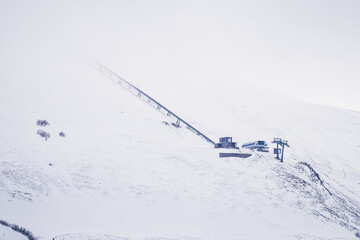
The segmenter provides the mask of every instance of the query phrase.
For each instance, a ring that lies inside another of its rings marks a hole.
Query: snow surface
[[[27,240],[27,237],[26,237],[19,233],[12,230],[10,227],[4,226],[0,224],[0,240]]]
[[[285,163],[279,163],[272,153],[253,153],[252,157],[245,159],[230,158],[219,159],[219,152],[208,143],[185,128],[177,128],[163,124],[177,121],[160,113],[127,92],[64,50],[58,51],[59,46],[50,46],[47,52],[37,51],[41,46],[35,44],[33,48],[22,47],[16,52],[7,53],[15,61],[0,61],[0,217],[4,220],[23,226],[43,239],[196,239],[355,239],[360,225],[360,113],[336,108],[311,104],[282,96],[204,66],[171,75],[149,75],[145,68],[125,68],[122,75],[121,65],[112,59],[108,61],[100,54],[96,56],[106,65],[153,97],[215,141],[224,136],[231,136],[240,143],[256,140],[266,140],[269,144],[274,136],[289,140],[290,148],[285,149]],[[39,129],[51,133],[47,142],[36,133]],[[49,121],[50,125],[43,127],[35,125],[38,119]],[[62,130],[67,137],[58,136]]]

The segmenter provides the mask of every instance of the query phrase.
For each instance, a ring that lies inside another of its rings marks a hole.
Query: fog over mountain
[[[356,11],[359,7],[356,2],[349,1],[342,3],[331,2],[303,3],[248,1],[240,2],[167,1],[45,2],[1,1],[0,14],[0,239],[51,239],[62,240],[85,239],[131,240],[266,239],[358,239],[360,235],[360,113],[349,109],[358,110],[358,80],[359,32],[353,31],[359,20]],[[245,149],[230,149],[216,148],[186,125],[184,121],[216,143],[220,137],[232,137],[239,147],[244,143],[261,140],[268,144],[269,152]],[[283,164],[273,155],[274,137],[287,140],[290,147],[285,147]],[[218,153],[241,153],[252,154],[247,158],[220,158]],[[88,56],[117,74],[109,75],[100,65],[96,65]],[[136,86],[132,87],[120,81],[117,75]],[[178,116],[182,121],[177,125]]]

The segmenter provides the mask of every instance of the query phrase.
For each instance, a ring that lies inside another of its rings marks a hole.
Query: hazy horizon
[[[174,81],[170,77],[184,71],[191,75],[193,69],[202,68],[211,73],[214,69],[296,98],[316,103],[360,111],[360,69],[360,34],[358,30],[360,26],[360,3],[356,1],[205,1],[77,1],[54,2],[40,1],[30,2],[20,1],[0,1],[1,52],[37,47],[39,51],[46,51],[46,46],[50,40],[55,38],[66,41],[80,48],[101,61],[118,64],[117,69],[120,75],[130,69],[145,71],[150,75],[158,75],[166,81]],[[10,59],[1,59],[5,62]]]

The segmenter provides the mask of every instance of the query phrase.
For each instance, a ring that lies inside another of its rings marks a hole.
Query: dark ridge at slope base
[[[30,240],[37,240],[36,236],[35,238],[33,234],[33,233],[26,229],[22,227],[15,224],[11,224],[3,220],[0,220],[0,224],[4,226],[8,227],[21,234],[25,236]]]
[[[320,175],[309,163],[303,162],[299,162],[295,167],[299,172],[300,175],[295,175],[288,172],[284,169],[278,171],[279,177],[282,178],[282,187],[283,187],[293,194],[297,195],[297,200],[294,204],[295,207],[306,211],[310,211],[311,213],[327,222],[334,222],[352,231],[359,232],[360,220],[360,208],[358,203],[349,197],[343,194],[324,181],[320,176]],[[306,204],[309,199],[311,199],[311,204],[306,208]]]

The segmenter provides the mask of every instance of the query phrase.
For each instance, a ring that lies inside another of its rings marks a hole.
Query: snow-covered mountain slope
[[[15,240],[27,240],[27,238],[19,233],[14,231],[10,228],[2,225],[0,223],[0,240],[10,240],[8,239]]]
[[[178,128],[164,124],[176,121],[153,109],[74,57],[57,51],[37,55],[35,49],[19,54],[16,62],[3,62],[0,73],[0,218],[24,226],[43,239],[121,239],[127,237],[137,239],[354,239],[360,227],[360,162],[360,113],[307,103],[282,96],[209,68],[192,69],[172,75],[151,75],[147,68],[125,69],[124,77],[146,92],[214,140],[223,136],[231,136],[240,143],[263,139],[270,143],[273,137],[281,137],[288,140],[291,147],[285,150],[284,163],[279,163],[271,153],[255,153],[248,159],[218,158],[219,152],[208,143],[185,128]],[[121,65],[112,60],[103,63],[121,75]],[[37,134],[38,129],[45,131],[51,135],[46,141]],[[38,119],[49,121],[48,127],[35,125]],[[58,136],[63,131],[66,137]]]

